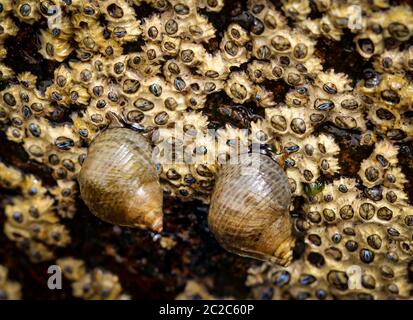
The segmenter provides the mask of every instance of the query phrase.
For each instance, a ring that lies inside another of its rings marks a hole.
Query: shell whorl
[[[119,225],[133,227],[148,227],[157,232],[162,231],[162,211],[163,193],[155,167],[152,161],[151,147],[144,137],[137,132],[124,128],[113,128],[103,132],[96,137],[89,148],[87,157],[83,164],[79,177],[80,192],[82,198],[92,213],[104,221]]]
[[[292,223],[289,214],[289,207],[291,199],[290,185],[284,172],[278,164],[266,155],[257,154],[240,156],[240,162],[236,164],[224,164],[218,173],[214,190],[212,194],[210,209],[208,217],[208,223],[211,230],[220,244],[229,251],[237,254],[271,262],[281,265],[288,265],[292,259],[292,250],[295,241],[292,235]]]

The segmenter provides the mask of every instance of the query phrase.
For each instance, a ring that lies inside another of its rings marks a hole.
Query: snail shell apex
[[[111,128],[98,135],[91,144],[79,175],[80,194],[82,198],[92,213],[104,221],[118,225],[133,227],[148,227],[159,233],[162,229],[162,214],[163,193],[155,167],[152,161],[151,145],[137,132],[124,128]]]
[[[272,262],[284,266],[289,264],[292,259],[292,251],[295,241],[292,235],[292,223],[289,214],[289,207],[291,199],[291,194],[288,179],[281,167],[269,157],[261,154],[242,155],[239,164],[224,164],[218,173],[214,190],[212,194],[208,222],[210,228],[219,243],[229,251],[244,256]]]

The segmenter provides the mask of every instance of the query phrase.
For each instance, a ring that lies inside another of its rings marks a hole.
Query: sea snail
[[[146,138],[136,131],[125,128],[110,128],[101,133],[94,139],[89,148],[87,157],[82,166],[79,176],[80,193],[82,198],[92,213],[104,221],[117,225],[133,227],[147,227],[158,232],[162,231],[162,213],[163,193],[155,166],[152,161],[152,149]]]
[[[230,252],[283,265],[287,265],[292,259],[292,249],[294,245],[294,239],[291,234],[292,225],[289,215],[289,206],[291,198],[289,182],[281,167],[267,155],[259,154],[248,154],[240,156],[236,164],[224,164],[219,171],[211,199],[208,221],[209,226],[219,243]],[[90,145],[87,157],[79,174],[80,195],[93,214],[105,221],[118,225],[133,227],[147,227],[158,232],[162,231],[162,211],[163,193],[152,158],[151,147],[146,138],[134,130],[123,128],[111,128],[99,134]]]
[[[272,262],[284,266],[289,264],[292,259],[292,250],[295,241],[292,235],[292,223],[289,214],[289,208],[291,197],[290,186],[286,175],[280,166],[273,160],[268,155],[258,154],[241,155],[239,162],[234,164],[229,163],[222,166],[218,173],[215,186],[212,194],[208,220],[209,227],[220,244],[229,251],[241,255]]]

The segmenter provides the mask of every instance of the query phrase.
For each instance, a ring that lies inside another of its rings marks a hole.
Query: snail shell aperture
[[[159,233],[162,229],[162,214],[163,192],[159,182],[159,178],[152,160],[151,146],[145,138],[137,132],[126,128],[112,128],[103,132],[96,137],[89,148],[88,155],[82,166],[79,176],[80,193],[82,198],[92,213],[104,221],[119,225],[133,227],[148,227]]]
[[[211,204],[208,217],[208,223],[211,230],[220,244],[229,251],[241,255],[272,262],[284,266],[290,263],[292,259],[292,250],[295,241],[292,235],[292,223],[289,214],[289,207],[291,199],[290,186],[286,175],[280,166],[269,157],[261,154],[241,155],[239,163],[235,164],[228,163],[223,165],[218,173],[211,199]]]

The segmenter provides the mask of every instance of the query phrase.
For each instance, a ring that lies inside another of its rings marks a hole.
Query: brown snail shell
[[[137,132],[127,128],[112,128],[103,132],[96,137],[90,146],[87,157],[82,166],[79,176],[80,193],[82,198],[92,213],[104,221],[118,225],[133,227],[148,227],[159,233],[162,229],[162,212],[163,192],[159,182],[159,178],[152,160],[151,146],[145,138]]]
[[[280,166],[268,156],[260,154],[241,155],[239,163],[235,164],[224,164],[218,173],[215,186],[212,194],[208,220],[209,228],[223,247],[229,251],[240,255],[272,262],[284,266],[290,263],[292,259],[292,250],[295,241],[292,235],[292,223],[289,214],[289,207],[291,199],[290,186],[286,175]]]

